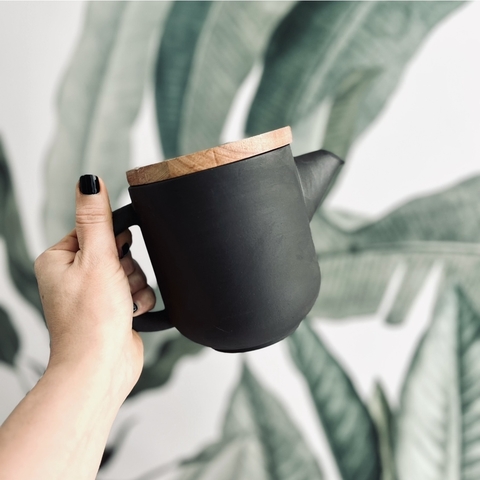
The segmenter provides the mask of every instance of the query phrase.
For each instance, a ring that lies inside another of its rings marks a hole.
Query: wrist
[[[116,414],[132,387],[121,371],[117,371],[114,366],[95,358],[84,358],[76,359],[58,355],[51,355],[47,368],[42,378],[42,382],[47,382],[51,384],[63,385],[65,387],[70,386],[77,391],[83,390],[88,392],[93,401],[114,410]]]
[[[109,392],[115,392],[123,401],[128,395],[138,380],[143,366],[143,344],[139,335],[135,332],[131,331],[119,338],[110,338],[113,336],[98,336],[90,335],[87,342],[83,337],[82,341],[51,336],[51,346],[50,357],[47,370],[60,375],[73,375],[83,381],[89,381],[94,384],[98,383],[108,387]]]
[[[0,450],[1,478],[29,479],[36,478],[54,479],[75,478],[94,478],[99,466],[111,426],[126,395],[122,385],[114,378],[109,378],[106,370],[97,368],[96,363],[81,361],[75,364],[53,360],[49,364],[43,376],[7,419],[0,430]]]

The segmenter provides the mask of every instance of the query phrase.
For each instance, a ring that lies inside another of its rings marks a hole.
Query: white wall
[[[375,216],[381,215],[413,195],[427,193],[479,172],[480,146],[480,68],[478,58],[480,47],[480,3],[471,3],[462,8],[435,31],[412,62],[397,93],[383,113],[355,146],[341,182],[328,200],[328,205]],[[68,62],[81,29],[85,4],[77,2],[0,2],[0,132],[8,154],[31,252],[34,257],[45,248],[42,237],[41,212],[43,197],[43,162],[55,125],[55,94],[62,74]],[[133,416],[138,422],[126,444],[124,453],[104,478],[128,479],[142,471],[194,452],[218,432],[227,397],[238,376],[242,357],[206,351],[199,356],[183,361],[169,384],[157,392],[145,394],[125,407],[113,432],[127,418]],[[419,336],[426,326],[438,272],[434,271],[407,322],[400,326],[385,326],[378,317],[340,322],[322,322],[318,329],[353,377],[361,395],[368,397],[375,378],[382,381],[392,402],[396,402],[405,370]],[[329,479],[336,479],[335,469],[325,452],[310,402],[281,344],[245,356],[258,374],[280,397],[304,431],[313,449],[318,452]],[[21,329],[23,343],[22,358],[32,356],[43,362],[47,357],[47,336],[37,317],[15,291],[7,277],[3,246],[0,241],[0,304],[5,305]],[[133,164],[146,164],[156,160],[157,143],[151,91],[133,132]],[[4,418],[23,394],[15,378],[4,368],[0,366],[0,419]],[[136,245],[134,251],[144,264],[146,255]]]

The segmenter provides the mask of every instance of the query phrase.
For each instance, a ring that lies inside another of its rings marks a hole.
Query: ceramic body
[[[129,188],[132,206],[124,207],[123,212],[113,217],[117,233],[133,223],[140,226],[165,305],[158,328],[138,325],[140,330],[156,330],[172,325],[191,340],[221,351],[236,352],[256,349],[275,343],[293,332],[312,307],[318,295],[320,284],[320,271],[313,243],[299,174],[289,145],[273,151],[226,165],[163,181]],[[155,315],[148,322],[155,322]]]

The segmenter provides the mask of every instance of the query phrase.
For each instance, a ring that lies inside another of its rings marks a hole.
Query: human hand
[[[137,381],[143,365],[143,346],[141,338],[132,328],[132,316],[141,314],[153,308],[155,301],[153,290],[147,285],[144,273],[127,251],[132,241],[130,231],[125,231],[116,238],[113,233],[112,216],[107,190],[102,180],[90,175],[84,175],[80,180],[76,195],[76,229],[37,258],[35,268],[38,284],[51,341],[50,366],[71,364],[75,365],[82,364],[99,371],[103,371],[110,380],[114,382],[120,396],[126,396]],[[133,313],[134,305],[139,308]]]

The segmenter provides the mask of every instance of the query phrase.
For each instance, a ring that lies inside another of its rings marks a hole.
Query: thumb
[[[83,255],[89,256],[91,255],[104,257],[112,255],[117,256],[117,250],[113,231],[112,214],[107,190],[103,181],[98,177],[94,175],[82,175],[77,185],[76,198],[76,231],[78,240],[79,248]]]

